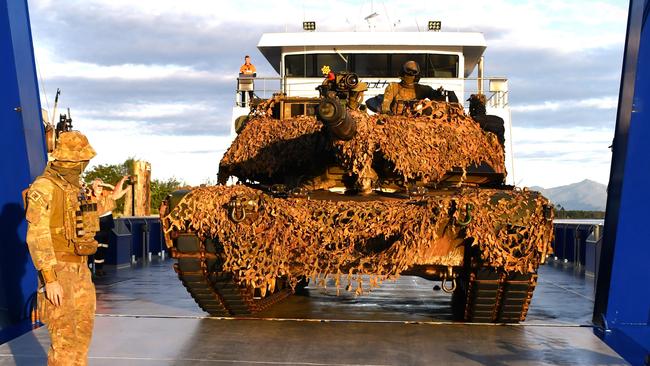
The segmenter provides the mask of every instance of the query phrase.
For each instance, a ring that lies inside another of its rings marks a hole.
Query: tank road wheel
[[[285,298],[291,294],[291,290],[281,282],[276,288],[275,292],[262,298],[257,296],[252,289],[240,285],[230,272],[223,272],[222,249],[218,243],[212,240],[201,241],[194,233],[181,233],[174,240],[174,248],[172,256],[178,259],[174,267],[182,283],[201,309],[213,316],[240,316],[249,315],[263,310],[275,303]]]
[[[514,273],[508,274],[501,270],[488,267],[480,267],[480,268],[464,272],[457,281],[457,287],[452,296],[452,312],[457,320],[469,322],[496,323],[517,323],[525,320],[537,279],[537,274],[524,274]]]

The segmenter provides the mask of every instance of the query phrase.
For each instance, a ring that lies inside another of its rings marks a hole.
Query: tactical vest
[[[53,190],[50,218],[50,230],[55,251],[73,253],[84,256],[95,254],[98,245],[94,240],[94,235],[99,229],[99,216],[97,210],[97,205],[86,192],[84,188],[76,188],[57,175],[47,170],[41,177],[53,183],[58,188]]]
[[[405,108],[407,107],[409,102],[416,100],[416,92],[414,88],[408,88],[401,85],[401,83],[390,83],[391,87],[394,88],[395,95],[390,107],[392,113],[397,115],[401,115],[405,112]]]

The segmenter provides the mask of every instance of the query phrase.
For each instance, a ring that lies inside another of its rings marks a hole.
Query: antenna
[[[376,17],[380,15],[379,14],[375,12],[373,12],[373,13],[365,17],[364,20],[368,21],[369,23],[370,19],[371,19]]]
[[[391,28],[391,29],[389,30],[394,31],[396,26],[400,23],[400,20],[398,19],[397,18],[396,22],[392,22],[389,15],[390,14],[388,10],[384,1],[382,1],[382,3],[387,20]]]
[[[374,18],[379,16],[379,14],[378,13],[374,11],[374,1],[371,0],[371,13],[364,18],[364,20],[368,23],[368,27],[371,31],[373,30],[373,26],[371,20]]]

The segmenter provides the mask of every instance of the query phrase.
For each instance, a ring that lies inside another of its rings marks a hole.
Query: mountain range
[[[538,191],[551,200],[554,205],[560,205],[566,210],[601,211],[605,211],[607,195],[607,189],[606,185],[590,180],[586,179],[580,182],[546,189],[541,187],[536,186],[530,187],[530,190]]]

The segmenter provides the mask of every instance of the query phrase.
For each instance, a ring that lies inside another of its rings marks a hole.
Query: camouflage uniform
[[[26,216],[28,223],[27,242],[33,262],[40,275],[40,287],[57,280],[63,289],[63,298],[60,306],[56,306],[46,298],[42,288],[38,295],[38,308],[40,317],[47,325],[51,339],[51,346],[48,355],[48,365],[86,365],[88,349],[91,340],[96,303],[95,290],[87,263],[87,256],[96,245],[93,238],[95,227],[92,222],[97,216],[81,214],[91,206],[86,205],[81,209],[79,197],[83,190],[78,182],[85,163],[95,155],[95,151],[89,144],[85,136],[75,131],[61,133],[56,148],[52,154],[53,162],[49,163],[42,175],[38,177],[30,187],[26,196]],[[71,175],[62,176],[57,169],[59,165],[75,167],[78,162],[78,173],[75,169]],[[105,202],[101,204],[111,205]]]
[[[393,114],[402,114],[405,106],[405,102],[415,100],[416,98],[416,93],[413,85],[404,85],[404,83],[390,83],[385,89],[381,112],[386,113],[389,111]]]
[[[419,65],[414,61],[407,61],[402,66],[400,73],[401,83],[390,83],[385,90],[381,109],[382,113],[398,114],[398,115],[403,113],[406,106],[406,102],[413,101],[417,99],[416,87],[420,70]]]

